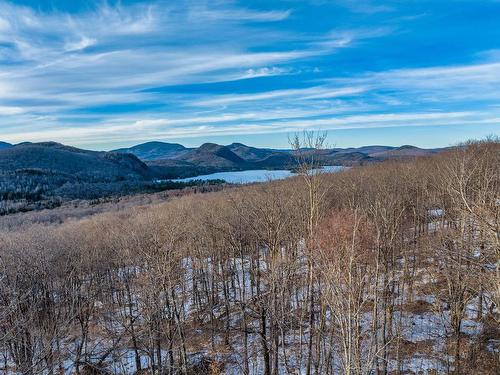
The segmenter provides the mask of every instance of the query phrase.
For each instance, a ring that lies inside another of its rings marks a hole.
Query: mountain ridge
[[[293,169],[298,165],[293,150],[277,150],[253,147],[238,143],[227,145],[220,145],[213,143],[205,143],[199,147],[189,148],[179,144],[167,144],[160,142],[152,142],[114,151],[95,151],[82,149],[53,142],[44,142],[36,143],[25,142],[14,145],[0,143],[0,207],[0,215],[20,209],[47,207],[51,207],[62,199],[98,199],[105,197],[184,187],[170,180],[209,174],[217,172],[238,171],[257,169]],[[316,160],[323,165],[353,166],[379,162],[390,159],[408,159],[432,154],[440,151],[423,149],[406,145],[401,147],[383,146],[365,146],[361,148],[317,150]],[[310,149],[304,149],[304,153],[310,153]]]
[[[122,180],[148,180],[186,177],[223,171],[255,169],[289,169],[294,167],[296,163],[294,151],[254,147],[235,142],[228,145],[220,145],[213,143],[205,143],[198,147],[189,148],[177,143],[155,141],[110,151],[91,151],[61,144],[56,142],[22,143],[15,145],[0,141],[0,172],[5,174],[20,171],[35,170],[39,173],[63,174],[86,181],[108,182]],[[370,145],[356,148],[338,148],[318,150],[318,161],[324,165],[341,165],[350,166],[378,162],[390,159],[403,159],[435,154],[443,149],[425,149],[410,145],[396,146]]]
[[[160,170],[164,168],[187,168],[202,169],[204,173],[209,173],[227,170],[292,168],[295,163],[294,151],[288,149],[281,149],[260,148],[246,145],[242,143],[235,142],[225,146],[212,143],[204,143],[200,147],[188,148],[181,145],[161,142],[148,142],[125,149],[119,149],[112,152],[121,152],[125,151],[133,153],[147,164]],[[381,161],[389,159],[402,159],[430,155],[439,151],[441,149],[425,149],[409,145],[395,146],[369,145],[360,147],[323,149],[318,151],[320,163],[334,165],[354,165]],[[176,145],[177,152],[171,145]],[[182,173],[182,177],[186,177],[186,173]],[[162,153],[161,149],[168,149]]]
[[[146,180],[154,177],[149,167],[133,154],[93,151],[82,149],[53,142],[42,142],[38,143],[24,143],[0,149],[0,172],[5,173],[29,174],[35,171],[39,174],[55,174],[71,176],[71,180],[80,180],[88,182],[113,182],[127,180]]]
[[[12,144],[5,142],[0,141],[0,149],[9,148],[13,146]]]

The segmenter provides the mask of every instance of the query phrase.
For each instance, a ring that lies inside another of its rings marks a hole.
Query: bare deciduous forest
[[[331,374],[500,374],[500,145],[496,139],[470,143],[435,156],[407,161],[391,161],[330,174],[309,173],[310,153],[301,160],[302,174],[291,179],[184,196],[56,223],[33,223],[15,228],[3,223],[0,235],[0,372],[6,374],[77,374],[81,375],[120,374],[304,374],[308,375]]]

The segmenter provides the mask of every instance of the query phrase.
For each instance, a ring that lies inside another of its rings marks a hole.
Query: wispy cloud
[[[268,34],[266,44],[278,37],[264,30],[262,37],[242,36],[247,28],[246,22],[275,22],[288,18],[291,10],[259,11],[225,5],[209,9],[194,2],[186,2],[169,6],[165,3],[126,7],[104,5],[91,12],[75,15],[60,13],[42,13],[27,7],[16,6],[0,1],[4,32],[0,36],[0,41],[5,43],[0,57],[4,56],[0,81],[0,85],[8,88],[0,91],[0,100],[12,101],[23,101],[28,93],[32,97],[43,97],[47,101],[66,102],[69,107],[113,103],[113,97],[137,96],[137,92],[154,86],[224,81],[287,74],[292,70],[287,66],[275,66],[331,52],[333,47],[318,47],[305,40],[297,49],[283,50],[249,51],[262,45],[261,38]],[[240,37],[237,46],[231,40],[231,35]],[[73,98],[79,98],[79,103],[73,102]],[[12,90],[11,82],[17,83]]]
[[[500,98],[500,62],[491,62],[465,65],[432,67],[428,68],[400,69],[374,73],[348,79],[335,79],[331,81],[340,84],[362,84],[380,90],[396,90],[405,95],[410,95],[420,101],[429,101],[442,103],[469,100],[473,101],[482,100],[490,100],[495,101]]]
[[[292,12],[290,9],[285,10],[263,11],[256,11],[248,9],[229,8],[215,8],[206,4],[201,5],[197,4],[189,9],[189,16],[198,21],[207,22],[217,22],[221,21],[240,22],[244,21],[263,22],[269,22],[282,21],[290,16]]]
[[[500,71],[499,45],[488,45],[482,53],[472,52],[469,62],[451,65],[449,61],[434,61],[432,55],[420,60],[416,56],[411,65],[399,64],[398,56],[411,53],[411,46],[394,46],[401,26],[410,35],[408,20],[413,19],[414,13],[396,12],[397,1],[382,6],[375,1],[342,1],[312,0],[314,7],[294,1],[272,2],[262,7],[235,0],[209,2],[202,0],[154,1],[131,4],[90,2],[77,12],[69,13],[63,9],[41,10],[0,0],[0,139],[14,142],[23,141],[53,140],[79,145],[104,145],[125,141],[206,135],[261,134],[309,128],[337,129],[406,126],[499,123]],[[344,13],[326,18],[322,8],[328,4]],[[421,9],[417,9],[418,22],[425,22]],[[421,29],[411,35],[416,38],[426,33]]]
[[[24,113],[24,112],[23,108],[18,107],[6,106],[0,106],[0,115],[4,115],[7,116],[12,115],[16,115]]]
[[[264,101],[287,98],[288,100],[293,99],[305,100],[316,99],[323,99],[355,95],[366,90],[362,87],[346,87],[337,89],[330,87],[309,87],[311,88],[300,89],[278,90],[274,91],[262,92],[253,94],[225,95],[211,98],[192,103],[194,105],[203,106],[226,105],[236,103],[247,102]]]
[[[476,125],[485,124],[500,125],[500,116],[490,117],[481,113],[473,112],[440,112],[436,113],[393,113],[327,117],[319,119],[308,119],[265,121],[257,123],[245,121],[231,122],[223,126],[197,118],[194,122],[180,126],[171,126],[170,122],[162,120],[140,121],[131,125],[127,122],[116,121],[105,126],[77,127],[71,129],[49,128],[42,131],[25,132],[24,139],[17,134],[11,137],[13,142],[29,139],[47,140],[52,139],[64,139],[65,142],[72,143],[86,144],[128,142],[132,139],[139,141],[150,139],[151,136],[158,139],[200,136],[200,131],[206,136],[222,135],[263,134],[282,132],[292,132],[308,128],[317,129],[358,129],[427,126]],[[146,129],[149,135],[143,134]]]
[[[244,74],[238,77],[238,79],[247,79],[272,76],[283,75],[293,74],[294,72],[292,68],[274,67],[263,67],[258,69],[251,68],[247,70]]]
[[[66,43],[65,47],[65,51],[68,52],[72,52],[82,50],[86,48],[96,44],[97,40],[93,38],[82,37],[79,41]]]

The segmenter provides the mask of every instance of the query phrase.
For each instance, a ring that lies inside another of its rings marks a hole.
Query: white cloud
[[[76,15],[53,12],[44,14],[27,7],[14,6],[0,0],[0,12],[13,27],[6,33],[0,35],[0,41],[13,42],[14,47],[2,52],[3,56],[17,63],[1,66],[0,86],[16,81],[16,90],[0,91],[0,99],[15,100],[22,98],[29,92],[32,97],[54,97],[65,98],[86,92],[91,97],[113,96],[119,90],[138,91],[156,86],[244,79],[289,73],[291,68],[275,65],[330,53],[333,47],[316,46],[306,41],[301,41],[294,49],[274,51],[267,48],[265,52],[249,51],[261,46],[265,46],[286,36],[266,29],[254,33],[250,32],[244,22],[273,22],[288,18],[291,10],[259,11],[237,8],[230,5],[222,5],[203,10],[196,2],[164,3],[160,5],[110,6],[105,3],[95,11]],[[93,46],[99,41],[99,50],[88,51],[88,47]],[[233,42],[234,37],[238,37],[238,45]],[[208,22],[215,17],[216,22]]]
[[[166,119],[167,118],[142,119],[135,121],[132,125],[142,128],[153,127],[163,127],[167,126],[171,127],[178,126],[214,123],[219,124],[231,122],[259,122],[271,120],[296,119],[318,116],[322,116],[336,114],[348,111],[351,107],[347,106],[339,107],[316,109],[298,109],[276,110],[267,110],[254,112],[232,113],[227,113],[214,115],[206,114],[201,114],[197,116],[189,116]]]
[[[334,0],[340,5],[344,6],[354,12],[361,13],[366,13],[370,14],[372,13],[389,12],[394,9],[389,5],[383,4],[377,4],[377,2],[373,0]]]
[[[10,28],[10,23],[5,19],[1,17],[0,18],[0,32],[5,32],[9,30]]]
[[[263,11],[255,11],[247,9],[226,8],[218,9],[212,5],[209,7],[205,5],[195,5],[189,9],[189,14],[192,18],[202,22],[209,22],[228,21],[239,22],[243,21],[260,22],[274,22],[283,20],[289,17],[292,12],[291,10]]]
[[[345,87],[341,88],[323,87],[309,87],[311,88],[299,89],[277,90],[273,91],[261,92],[253,94],[227,95],[222,95],[192,103],[193,105],[204,106],[225,105],[244,102],[250,102],[288,98],[286,99],[295,98],[300,100],[319,99],[323,99],[354,95],[362,93],[366,89],[362,87]]]
[[[440,107],[460,104],[472,106],[478,103],[489,106],[500,99],[500,64],[498,60],[493,62],[454,66],[440,66],[424,68],[400,69],[361,74],[353,77],[330,79],[328,83],[341,86],[354,86],[358,85],[366,87],[368,92],[372,92],[372,99],[388,105],[401,105],[408,102],[414,105],[431,105]]]
[[[239,79],[245,79],[263,77],[280,75],[293,74],[293,70],[291,68],[271,67],[272,68],[267,67],[257,68],[258,69],[251,68],[247,70],[244,74],[239,77]]]
[[[4,106],[0,106],[0,115],[7,115],[5,116],[21,114],[25,112],[25,110],[24,109],[20,107]]]
[[[446,90],[460,87],[473,89],[482,86],[491,84],[496,86],[500,81],[500,62],[465,65],[457,66],[451,66],[394,70],[377,73],[369,74],[353,81],[369,82],[376,85],[396,87],[403,87],[427,89],[441,89]]]
[[[217,94],[175,92],[167,87],[177,85],[213,83],[275,76],[296,75],[316,71],[320,77],[335,69],[335,58],[329,64],[321,64],[321,70],[307,64],[369,40],[391,34],[392,28],[332,30],[323,34],[292,33],[274,29],[268,25],[290,18],[293,11],[284,9],[261,11],[238,7],[232,2],[219,2],[210,8],[200,1],[183,1],[130,6],[110,6],[105,3],[93,11],[72,15],[55,12],[40,12],[27,7],[14,6],[0,0],[0,41],[9,47],[0,50],[0,115],[9,116],[8,120],[0,120],[0,139],[14,141],[50,139],[79,145],[145,139],[217,134],[271,133],[310,127],[332,129],[404,126],[498,123],[498,109],[465,112],[458,109],[462,100],[480,100],[490,103],[500,100],[500,65],[493,52],[489,53],[487,63],[460,66],[394,70],[368,73],[329,81],[299,81],[308,87],[267,90],[249,93]],[[130,104],[152,104],[153,110],[128,112],[92,111],[93,107],[126,106]]]
[[[138,120],[132,124],[126,119],[117,119],[95,124],[91,126],[62,128],[48,126],[42,120],[39,125],[43,130],[27,130],[21,134],[14,129],[6,134],[5,140],[12,142],[18,142],[26,140],[38,141],[42,139],[80,145],[105,143],[128,142],[132,139],[139,141],[151,139],[165,139],[171,137],[190,137],[199,136],[202,129],[205,136],[216,135],[262,134],[280,132],[291,132],[307,128],[318,129],[354,129],[425,126],[475,125],[484,124],[500,124],[498,113],[494,115],[471,111],[455,112],[426,112],[347,115],[338,114],[334,117],[329,116],[317,119],[309,117],[318,114],[313,112],[296,113],[297,118],[287,119],[276,114],[237,114],[225,116],[187,117],[174,120],[160,119]],[[220,122],[227,122],[223,127]]]
[[[82,50],[86,48],[96,44],[97,40],[93,38],[82,37],[79,41],[66,43],[65,47],[65,51],[70,52]]]

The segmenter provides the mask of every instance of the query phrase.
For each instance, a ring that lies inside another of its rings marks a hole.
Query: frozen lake
[[[248,170],[244,171],[220,172],[211,174],[203,175],[180,179],[171,180],[177,182],[189,182],[195,180],[214,180],[218,179],[226,181],[228,183],[241,184],[272,181],[284,179],[297,175],[289,170]],[[340,166],[326,166],[321,168],[321,171],[325,173],[331,173],[343,170],[346,167]]]

